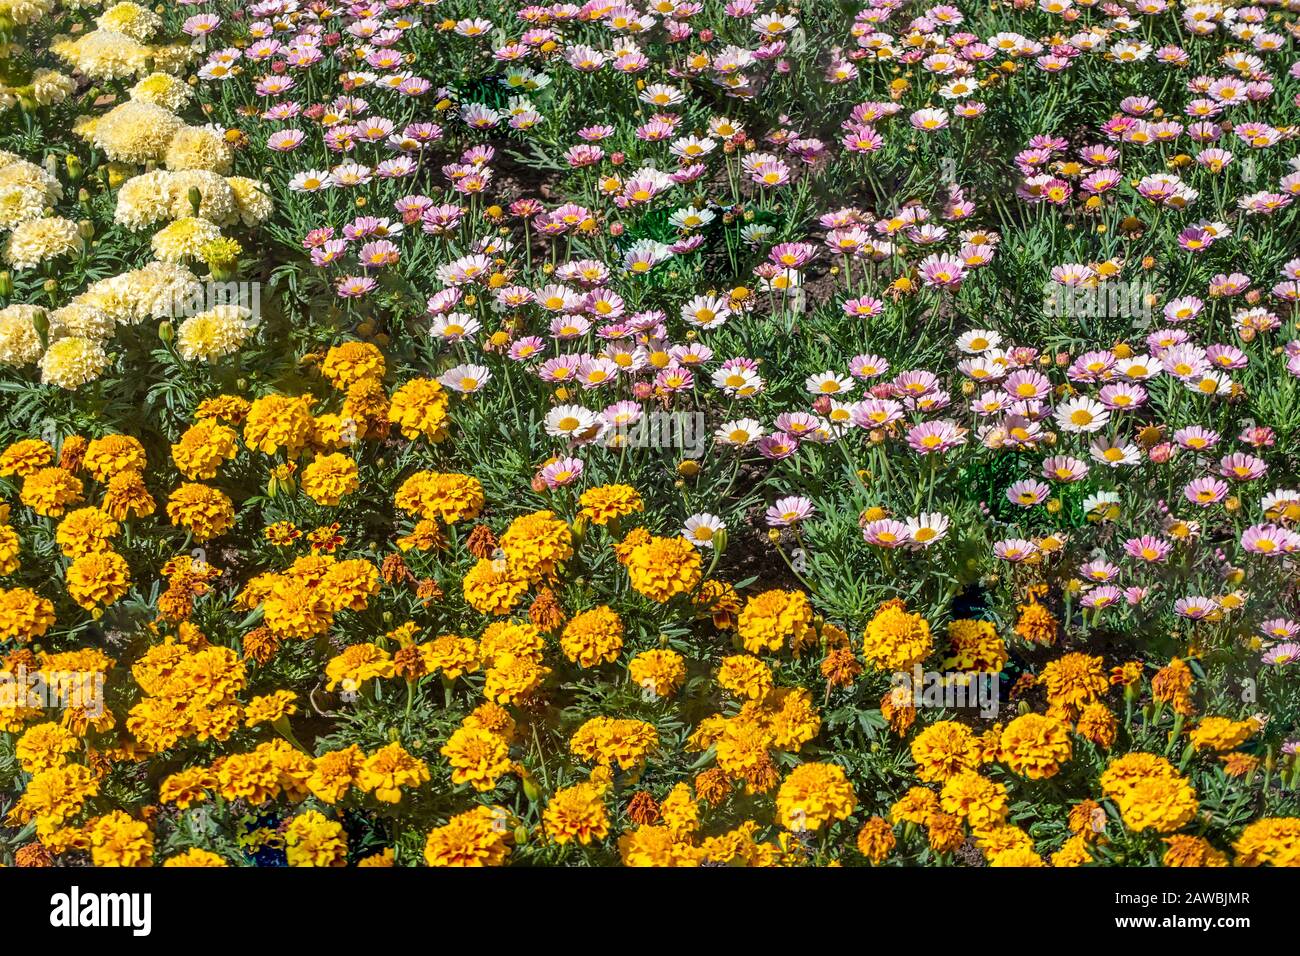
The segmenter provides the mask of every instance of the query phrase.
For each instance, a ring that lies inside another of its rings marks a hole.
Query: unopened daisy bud
[[[700,466],[696,460],[692,459],[684,459],[678,463],[676,469],[678,474],[685,478],[694,478],[699,474]]]
[[[781,535],[779,528],[773,528],[768,531],[769,541],[774,544],[779,543]]]

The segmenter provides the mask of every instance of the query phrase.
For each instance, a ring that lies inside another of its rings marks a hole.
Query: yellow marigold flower
[[[277,635],[284,637],[308,638],[323,633],[329,629],[333,620],[332,608],[318,586],[291,575],[273,575],[269,583],[269,591],[261,602],[267,627]]]
[[[560,639],[560,647],[568,659],[586,668],[616,660],[623,646],[623,624],[618,614],[608,607],[603,606],[578,614],[565,626]]]
[[[166,511],[173,524],[186,530],[198,541],[203,542],[219,536],[231,528],[235,520],[234,506],[229,497],[219,490],[199,483],[188,482],[182,484],[169,496]]]
[[[643,721],[627,718],[596,717],[589,720],[577,729],[570,739],[570,751],[580,759],[602,765],[617,764],[624,772],[642,766],[649,754],[659,747],[659,736],[654,726]]]
[[[314,759],[307,785],[314,797],[328,804],[337,804],[358,781],[361,768],[365,761],[365,754],[354,744],[340,750],[327,752]]]
[[[1045,686],[1048,699],[1054,714],[1059,714],[1064,720],[1074,720],[1085,707],[1100,700],[1109,688],[1109,682],[1102,657],[1073,652],[1047,663],[1039,676],[1039,682]]]
[[[1125,827],[1135,832],[1152,829],[1160,833],[1168,833],[1181,828],[1195,819],[1199,808],[1195,791],[1182,776],[1141,778],[1124,796],[1116,799]]]
[[[219,465],[235,458],[237,453],[237,436],[233,430],[215,421],[202,419],[183,433],[180,442],[171,446],[173,461],[184,476],[192,480],[198,479],[207,480],[215,478]]]
[[[863,655],[865,660],[880,670],[893,672],[909,671],[931,654],[934,648],[929,625],[922,615],[909,613],[901,601],[893,600],[883,603],[866,627],[863,638]]]
[[[1043,867],[1047,865],[1033,849],[1021,847],[1012,849],[992,855],[989,859],[989,867],[1012,867],[1016,868],[1035,867]]]
[[[192,868],[196,867],[211,868],[227,867],[231,865],[224,858],[213,852],[199,848],[191,848],[169,858],[163,863],[163,867],[177,867]]]
[[[31,726],[19,737],[15,745],[14,755],[25,772],[32,774],[66,764],[66,755],[79,749],[80,743],[76,737],[57,723],[47,722]]]
[[[249,448],[270,455],[283,448],[290,457],[296,456],[309,442],[314,427],[310,410],[313,400],[311,396],[290,397],[278,395],[268,395],[254,401],[248,411],[244,426],[244,439]]]
[[[989,860],[1000,854],[1015,850],[1034,850],[1033,841],[1025,831],[1018,826],[1004,823],[976,831],[972,834],[976,845]]]
[[[451,635],[444,635],[417,646],[429,673],[441,673],[446,680],[453,681],[464,674],[478,671],[481,666],[480,652],[478,643],[472,639]]]
[[[146,488],[141,474],[136,471],[126,471],[117,474],[110,478],[102,502],[102,509],[117,521],[125,521],[129,516],[144,517],[152,514],[156,509],[156,503]]]
[[[896,846],[896,839],[891,824],[880,816],[873,816],[866,821],[859,831],[856,841],[858,851],[873,864],[877,865],[884,861]]]
[[[509,743],[516,738],[517,730],[516,722],[506,709],[494,703],[486,702],[473,709],[462,722],[463,727],[485,730],[501,738]]]
[[[88,610],[93,610],[113,604],[125,594],[130,585],[130,575],[126,561],[113,551],[103,551],[89,554],[73,560],[67,569],[65,583],[69,594],[77,604]]]
[[[432,829],[425,840],[424,859],[430,867],[478,867],[502,865],[509,854],[512,831],[508,823],[508,814],[503,808],[480,806],[469,811],[456,815],[446,825]]]
[[[319,455],[302,470],[301,488],[317,504],[332,506],[338,505],[342,497],[359,489],[358,470],[356,463],[351,457],[338,453],[326,455]]]
[[[558,566],[573,556],[572,533],[567,523],[555,517],[553,511],[543,510],[516,518],[500,539],[499,546],[513,569],[534,583],[556,574]]]
[[[1029,603],[1018,606],[1019,615],[1015,628],[1016,634],[1024,640],[1032,644],[1049,646],[1055,643],[1059,626],[1056,619],[1047,607],[1040,603],[1037,598],[1048,590],[1044,586],[1030,591]]]
[[[1134,751],[1113,759],[1099,777],[1099,783],[1105,795],[1116,800],[1126,796],[1136,785],[1138,781],[1151,777],[1171,778],[1179,776],[1174,767],[1162,757],[1149,753]]]
[[[195,804],[209,799],[208,791],[217,785],[216,777],[208,767],[196,766],[174,773],[165,778],[159,788],[159,802],[175,805],[179,809],[184,810]]]
[[[21,478],[53,463],[55,456],[54,450],[48,442],[40,439],[24,439],[11,444],[0,455],[0,476],[17,475]]]
[[[97,867],[146,867],[152,865],[153,845],[153,836],[146,824],[132,818],[119,809],[96,818],[84,829],[90,841],[92,862]]]
[[[720,735],[715,742],[717,764],[732,777],[744,781],[746,790],[752,793],[768,792],[780,779],[770,752],[771,736],[767,730],[754,721],[737,718],[723,722]]]
[[[363,611],[367,608],[369,599],[380,591],[380,571],[375,565],[364,559],[349,559],[331,563],[320,582],[320,590],[333,611],[346,610]]]
[[[417,787],[431,779],[425,761],[411,755],[398,743],[394,742],[382,748],[366,759],[358,776],[357,785],[366,792],[373,792],[376,799],[386,803],[397,803],[401,800],[403,787]]]
[[[935,810],[925,820],[927,840],[932,851],[938,854],[947,854],[955,852],[966,841],[960,817]]]
[[[643,825],[619,837],[619,852],[623,865],[629,867],[698,867],[703,852],[682,839],[668,826]]]
[[[405,438],[412,439],[422,436],[434,442],[441,442],[446,436],[449,423],[449,395],[440,382],[433,379],[415,378],[406,382],[393,393],[388,412],[389,421],[399,426]]]
[[[418,471],[405,480],[393,496],[396,507],[427,519],[439,518],[449,525],[478,516],[485,503],[484,491],[479,480],[469,475]]]
[[[44,635],[56,621],[53,603],[26,588],[0,589],[0,639],[14,639],[25,643]]]
[[[764,718],[767,730],[771,737],[773,746],[784,751],[795,752],[817,735],[821,725],[820,716],[813,702],[812,695],[806,688],[777,688],[764,703],[764,708],[775,708],[766,712]],[[754,705],[747,704],[746,709]]]
[[[346,865],[347,847],[346,835],[341,824],[326,818],[318,811],[310,810],[292,819],[284,831],[284,843],[288,865],[292,867],[341,867]]]
[[[255,727],[264,723],[274,723],[298,712],[296,701],[297,696],[293,691],[281,689],[268,694],[255,697],[250,701],[245,709],[245,727]]]
[[[946,780],[940,795],[940,803],[944,811],[964,818],[973,830],[986,829],[1002,824],[1008,815],[1007,791],[1004,785],[990,780],[973,771],[963,771]]]
[[[685,661],[681,655],[674,651],[666,649],[651,649],[636,655],[629,663],[629,675],[632,681],[646,693],[658,697],[667,697],[673,695],[685,683],[686,673]]]
[[[1041,779],[1054,776],[1071,757],[1072,749],[1066,725],[1056,718],[1030,713],[1018,717],[1007,725],[1000,738],[1000,759],[1013,771],[1029,779]]]
[[[1152,694],[1156,701],[1170,704],[1175,713],[1188,717],[1195,712],[1190,693],[1194,678],[1190,668],[1182,659],[1174,658],[1152,678],[1151,686]]]
[[[479,650],[484,660],[493,663],[504,655],[512,655],[526,657],[536,662],[541,663],[547,644],[539,629],[530,622],[499,621],[489,625],[482,634],[479,643]]]
[[[485,676],[484,696],[490,701],[502,704],[516,704],[530,697],[541,685],[546,676],[550,673],[550,669],[529,658],[505,653],[497,658]]]
[[[89,442],[84,453],[83,466],[90,475],[98,481],[103,482],[110,480],[114,475],[124,471],[144,472],[147,466],[147,461],[144,449],[138,440],[130,436],[114,434],[95,439]]]
[[[1051,855],[1051,864],[1056,867],[1080,867],[1092,862],[1093,858],[1088,848],[1086,840],[1083,835],[1074,835],[1069,838],[1058,851]]]
[[[1075,733],[1103,749],[1109,749],[1114,743],[1118,730],[1118,719],[1101,701],[1085,705],[1077,720]]]
[[[1001,671],[1008,659],[1006,648],[994,625],[988,621],[976,620],[954,620],[948,624],[949,655],[944,659],[944,669],[952,671],[996,673]]]
[[[18,571],[21,566],[19,556],[22,544],[21,540],[17,532],[9,525],[0,523],[0,575],[8,575]]]
[[[98,778],[89,768],[81,764],[67,764],[50,768],[33,775],[17,804],[11,812],[14,820],[23,825],[35,819],[44,830],[53,830],[80,812],[86,800],[99,792]]]
[[[1284,867],[1300,867],[1300,817],[1283,818],[1265,818],[1248,823],[1233,845],[1235,866],[1252,866],[1268,865]]]
[[[596,788],[588,783],[581,783],[559,790],[548,803],[543,815],[545,833],[552,842],[563,845],[575,840],[584,845],[596,840],[603,840],[609,833],[609,818],[607,809]]]
[[[583,492],[579,499],[580,514],[596,525],[604,526],[613,520],[644,510],[644,503],[635,488],[626,485],[614,484],[592,487]]]
[[[77,504],[84,500],[82,482],[77,476],[60,467],[46,467],[28,474],[24,479],[20,494],[20,501],[39,515],[50,517],[61,517],[69,505]]]
[[[1115,802],[1126,827],[1137,833],[1148,828],[1164,834],[1179,829],[1194,818],[1198,809],[1195,791],[1165,758],[1142,752],[1131,752],[1113,760],[1099,778],[1103,793]]]
[[[203,421],[214,419],[236,425],[242,423],[246,418],[251,408],[251,403],[246,399],[240,396],[228,395],[220,395],[214,398],[204,399],[198,406],[195,412],[196,419]]]
[[[775,685],[770,668],[760,659],[744,655],[733,655],[723,658],[717,676],[718,686],[739,697],[757,701],[765,698]]]
[[[98,508],[92,506],[71,511],[61,520],[56,530],[55,539],[64,555],[71,558],[109,549],[111,540],[119,533],[120,526],[110,515]]]
[[[529,586],[528,579],[514,570],[506,560],[480,559],[465,576],[462,583],[464,597],[467,603],[480,613],[500,616],[508,613],[516,607]]]
[[[701,558],[695,547],[682,537],[668,538],[652,536],[646,541],[631,548],[626,557],[625,562],[632,587],[641,594],[659,603],[664,603],[677,595],[693,591],[702,579]]]
[[[382,353],[373,343],[354,341],[340,344],[330,349],[321,367],[322,372],[335,388],[343,391],[359,380],[368,378],[382,379],[386,370],[385,360]]]
[[[1162,858],[1162,865],[1166,867],[1227,867],[1229,863],[1227,855],[1217,849],[1204,838],[1190,835],[1174,835],[1163,839],[1168,848]]]
[[[462,726],[454,732],[439,752],[448,759],[452,769],[452,782],[456,784],[469,784],[481,793],[491,790],[496,786],[497,779],[510,771],[511,765],[507,743],[503,738],[486,730]]]
[[[843,770],[839,765],[824,763],[804,763],[795,768],[781,785],[776,800],[778,819],[782,826],[794,832],[814,831],[849,817],[856,807],[856,798]]]
[[[326,667],[327,682],[326,689],[332,690],[341,685],[345,691],[356,692],[367,680],[392,677],[392,665],[389,653],[372,643],[363,643],[350,646],[329,661]]]
[[[979,764],[974,735],[967,726],[953,721],[940,721],[925,728],[913,740],[910,748],[913,759],[917,765],[917,776],[925,782],[943,782],[963,771],[976,769]]]
[[[764,651],[779,652],[788,639],[792,650],[797,654],[804,645],[812,639],[812,609],[804,592],[774,589],[750,598],[741,611],[737,623],[737,631],[746,650],[757,655]]]
[[[1206,716],[1189,733],[1190,742],[1198,749],[1211,750],[1221,753],[1237,747],[1246,742],[1258,730],[1258,725],[1252,721],[1234,721],[1228,718],[1213,716]]]

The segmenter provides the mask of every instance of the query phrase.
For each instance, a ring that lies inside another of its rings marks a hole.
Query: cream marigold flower
[[[53,343],[41,358],[40,366],[42,383],[72,390],[98,379],[111,363],[109,357],[101,344],[94,340],[70,335]]]
[[[60,217],[30,219],[20,223],[13,228],[5,248],[5,260],[16,269],[24,270],[33,268],[44,262],[65,256],[80,253],[84,247],[84,241],[78,231],[77,223]]]

